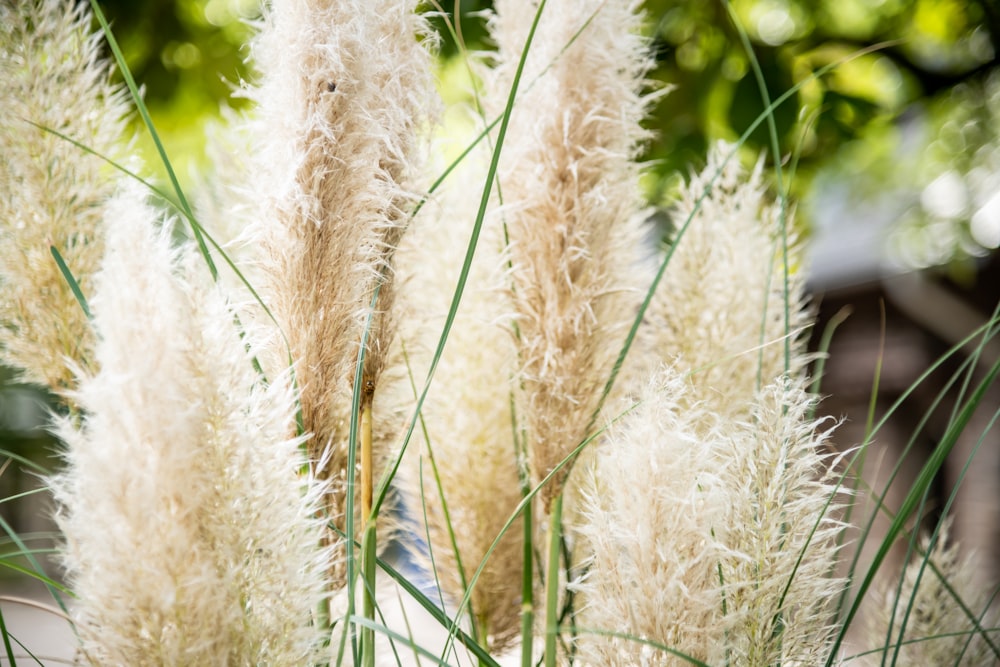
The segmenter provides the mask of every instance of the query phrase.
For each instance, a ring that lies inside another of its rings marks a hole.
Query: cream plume
[[[822,451],[826,435],[805,417],[813,402],[797,383],[780,378],[757,395],[745,420],[704,415],[711,403],[691,400],[697,389],[673,368],[659,374],[636,408],[617,425],[595,459],[594,470],[584,488],[584,522],[577,528],[593,553],[585,580],[576,586],[586,603],[578,618],[580,652],[589,665],[688,665],[688,660],[630,640],[586,633],[586,629],[618,632],[655,642],[710,664],[732,664],[764,667],[776,664],[821,664],[829,653],[834,620],[829,605],[845,583],[831,575],[837,556],[836,536],[842,527],[830,517],[838,505],[829,502],[836,485],[829,456]]]
[[[734,148],[720,143],[709,154],[707,166],[683,189],[674,217],[679,227],[694,214],[678,244],[646,315],[642,334],[652,353],[669,363],[676,362],[693,373],[692,382],[698,389],[690,398],[708,401],[716,413],[745,415],[748,398],[774,378],[787,372],[794,377],[802,372],[808,359],[804,352],[805,337],[801,334],[810,322],[805,303],[801,249],[790,222],[788,228],[789,258],[788,322],[786,326],[780,206],[767,200],[760,166],[747,176],[734,155],[727,161]],[[785,368],[785,342],[790,346],[789,368]]]
[[[417,163],[417,137],[433,108],[428,29],[411,0],[277,0],[267,12],[252,53],[262,77],[261,86],[249,94],[257,103],[257,162],[252,172],[262,203],[261,217],[253,231],[264,246],[263,271],[267,274],[265,296],[289,342],[301,398],[304,430],[312,434],[313,455],[332,445],[329,463],[321,473],[335,484],[328,508],[332,522],[344,529],[348,429],[355,363],[377,285],[380,289],[368,345],[361,389],[364,401],[370,405],[386,360],[393,333],[394,282],[391,259],[407,224]]]
[[[428,438],[413,442],[399,484],[405,504],[420,526],[418,534],[429,542],[433,565],[425,553],[417,555],[428,568],[434,566],[441,587],[451,605],[463,599],[466,585],[522,498],[514,418],[511,407],[517,363],[512,318],[507,289],[510,281],[499,220],[493,218],[485,224],[459,311],[421,414]],[[419,388],[425,376],[452,298],[479,202],[470,194],[480,190],[486,175],[481,154],[470,155],[449,182],[447,190],[425,206],[398,253],[402,302],[407,304],[401,318],[400,340],[407,348],[410,370]],[[516,638],[519,626],[522,565],[523,529],[518,520],[499,543],[472,592],[471,607],[480,634],[494,653],[509,647]],[[413,404],[413,391],[407,381],[400,404]]]
[[[105,203],[116,187],[109,166],[100,158],[37,126],[52,129],[110,158],[124,163],[127,105],[119,87],[112,85],[110,67],[100,59],[100,34],[91,34],[91,16],[85,4],[56,0],[17,0],[0,5],[0,150],[5,165],[0,170],[0,344],[4,363],[18,369],[22,378],[62,393],[73,387],[74,378],[65,361],[92,368],[94,337],[85,315],[50,252],[51,245],[62,255],[85,295],[92,293],[92,277],[103,253],[101,219]]]
[[[718,590],[719,544],[711,531],[724,525],[731,503],[720,475],[715,434],[698,434],[699,406],[683,411],[679,406],[692,391],[681,374],[670,368],[661,370],[638,397],[638,405],[611,428],[581,483],[581,516],[576,528],[591,554],[585,579],[575,586],[583,605],[578,617],[578,648],[585,665],[680,665],[689,663],[656,653],[628,640],[589,634],[588,630],[615,631],[654,641],[701,660],[723,656],[715,645],[719,638],[718,620],[721,597]]]
[[[643,41],[639,36],[638,2],[552,1],[545,7],[529,57],[523,87],[513,114],[499,174],[511,242],[511,295],[517,311],[523,390],[518,403],[527,433],[532,482],[536,484],[585,439],[603,390],[645,287],[637,276],[642,237],[639,206],[641,202],[634,159],[645,135],[639,124],[646,106],[639,92],[648,63]],[[504,99],[535,13],[535,2],[499,1],[491,32],[499,45],[500,61],[492,91],[494,100]],[[541,492],[545,509],[561,491],[566,469]]]
[[[977,586],[975,573],[982,570],[974,554],[961,555],[959,544],[949,540],[950,519],[946,519],[933,545],[926,534],[921,540],[920,554],[929,554],[926,564],[923,556],[917,554],[903,570],[901,582],[895,581],[878,593],[881,603],[866,630],[869,645],[885,647],[888,640],[889,647],[883,651],[868,655],[862,664],[943,665],[957,665],[965,667],[993,664],[997,657],[949,591],[948,586],[958,595],[962,602],[978,619],[980,625],[995,640],[1000,617],[995,607],[988,609],[992,602],[991,590]],[[901,631],[903,643],[896,653]]]
[[[101,371],[81,379],[76,398],[85,415],[78,424],[64,419],[57,429],[66,446],[67,471],[50,481],[60,508],[56,517],[67,541],[63,560],[71,587],[79,599],[73,612],[84,660],[93,665],[237,664],[310,665],[323,638],[311,619],[326,593],[327,554],[318,548],[322,526],[315,518],[319,493],[300,472],[304,463],[297,440],[288,440],[295,413],[291,390],[280,377],[263,386],[233,324],[232,312],[189,250],[179,255],[170,250],[168,228],[157,234],[150,225],[155,215],[135,186],[122,192],[108,208],[108,254],[97,277],[93,307],[99,342],[95,352]]]

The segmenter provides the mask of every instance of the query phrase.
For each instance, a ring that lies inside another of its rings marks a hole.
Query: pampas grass
[[[950,519],[945,519],[932,536],[922,535],[919,549],[905,567],[899,582],[882,581],[881,603],[865,633],[871,647],[884,647],[866,656],[867,664],[897,663],[908,664],[955,664],[969,667],[990,664],[993,657],[991,649],[961,606],[959,601],[971,611],[980,628],[996,628],[998,619],[990,590],[977,588],[974,582],[975,573],[984,564],[973,554],[960,555],[958,545],[949,540]]]
[[[0,70],[8,80],[0,138],[9,166],[2,174],[5,355],[31,380],[50,386],[77,409],[53,422],[64,447],[65,469],[48,478],[65,542],[61,550],[82,664],[151,665],[467,664],[497,665],[500,655],[524,665],[850,665],[847,634],[893,540],[908,534],[906,523],[956,436],[1000,369],[995,366],[951,421],[948,435],[911,490],[871,568],[841,565],[852,461],[829,450],[830,423],[815,419],[802,334],[811,326],[800,250],[789,206],[767,193],[761,164],[747,172],[734,160],[738,146],[719,145],[683,189],[664,249],[650,241],[638,184],[646,107],[643,17],[636,2],[500,1],[488,24],[499,51],[469,64],[481,79],[486,131],[435,181],[437,161],[424,159],[437,116],[431,64],[434,39],[413,3],[277,0],[267,6],[249,53],[259,74],[241,93],[256,103],[244,118],[230,118],[234,153],[223,151],[199,215],[236,219],[202,221],[234,252],[224,258],[251,280],[238,289],[216,277],[214,258],[197,255],[137,183],[108,176],[85,146],[122,164],[124,108],[88,31],[88,13],[51,0],[19,0],[0,6]],[[966,565],[942,536],[897,581],[888,624],[875,646],[893,664],[931,654],[938,663],[999,658],[988,601],[964,586]],[[396,623],[380,608],[397,588],[439,632]],[[406,542],[407,559],[379,562],[387,532]],[[44,260],[50,243],[66,258],[67,273]],[[948,636],[895,649],[915,632]],[[14,646],[0,618],[0,639],[11,663]]]
[[[64,137],[84,143],[98,154],[121,161],[128,153],[126,122],[128,108],[122,90],[111,82],[111,68],[99,58],[101,34],[91,34],[88,14],[82,5],[68,6],[60,0],[19,1],[0,5],[0,152],[4,162],[0,174],[0,281],[0,347],[3,363],[17,369],[22,379],[64,394],[75,386],[71,363],[88,368],[93,366],[94,335],[85,315],[52,254],[52,248],[60,254],[85,293],[92,292],[92,277],[98,268],[103,251],[102,212],[108,198],[115,190],[116,180],[101,158],[80,149]]]
[[[532,482],[538,484],[587,436],[604,387],[640,299],[642,234],[634,157],[644,136],[638,124],[646,109],[640,90],[648,63],[637,31],[639,19],[635,3],[553,3],[538,24],[538,44],[526,62],[526,75],[540,78],[523,96],[511,119],[511,134],[498,176],[506,206],[501,213],[509,230],[511,262],[511,298],[517,317],[521,372],[518,405],[526,435]],[[513,74],[532,15],[529,2],[499,2],[491,31],[500,48],[493,99]],[[544,512],[560,492],[568,467],[541,491]]]
[[[315,518],[321,488],[298,473],[304,463],[296,441],[288,437],[296,413],[287,380],[275,377],[266,387],[256,375],[232,322],[233,313],[189,249],[171,250],[168,224],[158,233],[151,228],[156,213],[145,204],[144,193],[133,185],[122,191],[107,208],[107,253],[95,281],[94,324],[99,340],[95,355],[101,369],[96,375],[81,377],[76,399],[85,415],[78,423],[69,419],[59,422],[58,433],[66,445],[67,470],[50,482],[60,509],[56,516],[67,541],[63,559],[69,582],[80,601],[73,611],[84,660],[92,665],[239,664],[305,664],[316,659],[323,639],[311,616],[327,591],[328,552],[315,548],[321,523]]]
[[[410,1],[345,2],[287,0],[267,9],[260,32],[252,47],[262,82],[247,93],[257,104],[252,132],[259,150],[248,177],[261,186],[256,194],[260,205],[248,233],[262,245],[261,267],[266,283],[265,295],[288,342],[299,390],[303,431],[310,433],[312,461],[326,461],[317,474],[331,483],[326,511],[335,530],[330,539],[337,542],[348,526],[349,441],[352,391],[361,391],[361,410],[370,413],[395,331],[392,258],[408,222],[407,210],[417,198],[412,189],[419,170],[417,132],[433,108],[427,49],[416,41],[428,31]],[[372,487],[388,456],[382,446],[376,464],[369,448],[360,453],[366,481],[358,508],[364,516],[371,510]],[[354,374],[363,337],[365,359],[358,382]],[[337,579],[346,583],[346,561],[340,558]]]

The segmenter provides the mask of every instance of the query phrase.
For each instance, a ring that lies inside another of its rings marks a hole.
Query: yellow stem
[[[362,529],[366,524],[372,509],[373,495],[373,466],[374,468],[372,445],[372,412],[370,403],[366,403],[361,409],[360,428],[361,472],[361,491]]]

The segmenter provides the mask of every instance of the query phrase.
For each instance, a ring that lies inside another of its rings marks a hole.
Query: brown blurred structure
[[[982,349],[969,377],[968,364],[983,338],[975,338],[914,387],[923,374],[954,346],[995,315],[1000,297],[1000,251],[978,263],[974,281],[960,286],[935,270],[895,273],[876,280],[813,286],[819,306],[819,317],[811,342],[814,350],[831,321],[846,315],[833,337],[820,391],[826,397],[820,407],[821,413],[845,419],[833,438],[841,451],[863,443],[877,368],[881,368],[873,417],[876,425],[893,410],[874,436],[865,461],[864,479],[877,494],[883,492],[898,462],[899,471],[886,496],[887,507],[896,510],[926,461],[945,436],[950,421],[1000,357],[1000,337],[989,341]],[[975,550],[984,566],[980,574],[983,586],[994,586],[1000,579],[1000,427],[995,423],[1000,409],[1000,384],[992,384],[935,480],[923,512],[922,526],[931,530],[955,493],[948,514],[955,517],[951,533],[965,551]],[[882,512],[865,551],[874,548],[891,520]],[[905,541],[897,545],[886,574],[895,572],[906,552]],[[860,503],[854,517],[855,524],[870,516],[875,504]],[[892,408],[906,394],[906,399]]]

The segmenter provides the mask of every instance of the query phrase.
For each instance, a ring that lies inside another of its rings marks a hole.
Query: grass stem
[[[553,501],[549,522],[548,558],[546,580],[546,621],[544,667],[555,667],[556,663],[558,628],[558,600],[561,542],[561,519],[563,503],[563,494],[559,493]]]

